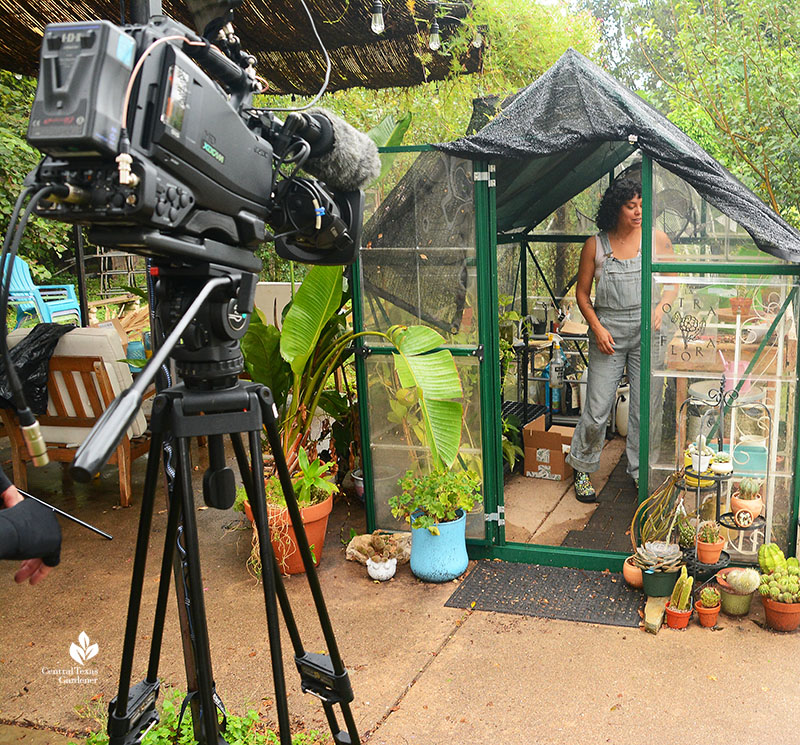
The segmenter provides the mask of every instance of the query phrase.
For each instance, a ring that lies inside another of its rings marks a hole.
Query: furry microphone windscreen
[[[328,119],[333,129],[333,146],[329,152],[317,158],[311,158],[304,164],[303,168],[327,184],[331,188],[343,191],[353,191],[363,188],[379,176],[381,167],[377,146],[369,137],[356,129],[335,114],[323,109],[310,109],[307,113],[311,115],[321,115]]]

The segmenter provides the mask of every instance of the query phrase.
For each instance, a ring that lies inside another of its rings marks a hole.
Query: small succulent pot
[[[691,456],[692,469],[699,474],[708,470],[711,464],[713,455],[705,455],[697,453],[693,453]]]
[[[643,590],[646,596],[651,597],[667,597],[671,595],[679,575],[679,571],[677,570],[667,572],[648,570],[642,570]]]
[[[382,581],[387,581],[395,575],[397,563],[397,558],[392,558],[382,561],[374,561],[368,557],[366,565],[368,574],[373,580]]]
[[[754,499],[744,499],[739,496],[739,492],[737,491],[731,495],[730,500],[731,512],[735,515],[739,514],[743,509],[749,512],[754,520],[760,516],[763,508],[763,498],[759,495]]]
[[[633,556],[629,556],[625,561],[623,565],[623,577],[628,585],[636,589],[641,589],[643,586],[643,578],[642,569],[635,564]]]
[[[702,627],[711,628],[716,625],[721,606],[721,602],[715,606],[710,608],[703,606],[700,601],[696,601],[695,606],[699,620]]]
[[[692,609],[681,610],[673,608],[668,602],[665,609],[666,611],[666,620],[669,628],[678,629],[684,629],[687,627],[692,614]]]
[[[704,564],[715,564],[719,561],[722,550],[725,544],[725,538],[720,538],[716,543],[709,543],[701,541],[697,541],[697,555],[698,561]]]

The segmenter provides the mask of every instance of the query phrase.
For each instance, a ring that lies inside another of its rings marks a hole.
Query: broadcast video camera
[[[154,354],[133,384],[107,408],[77,452],[71,471],[76,480],[88,481],[108,459],[140,407],[146,389],[159,375],[160,387],[152,407],[150,452],[148,456],[117,697],[110,702],[108,731],[111,745],[137,745],[157,720],[158,666],[173,559],[179,566],[179,594],[187,613],[186,679],[196,681],[190,696],[195,739],[203,745],[225,744],[216,712],[224,710],[214,684],[204,603],[189,442],[194,436],[208,437],[208,467],[202,480],[206,505],[227,510],[235,499],[235,477],[222,443],[228,438],[254,515],[262,568],[262,577],[281,745],[291,745],[277,606],[279,601],[292,642],[302,690],[321,699],[335,744],[354,745],[360,742],[350,705],[354,695],[333,634],[281,442],[276,406],[267,387],[239,377],[245,367],[240,342],[248,326],[261,259],[254,253],[261,242],[274,240],[278,255],[304,263],[350,264],[359,243],[364,199],[360,188],[379,174],[381,161],[371,140],[334,115],[318,109],[290,112],[283,123],[270,111],[252,107],[252,98],[263,87],[253,68],[254,58],[243,51],[226,18],[205,27],[209,41],[169,18],[157,16],[144,25],[119,27],[106,21],[48,25],[43,36],[39,82],[30,120],[27,140],[45,154],[16,202],[0,259],[0,313],[7,313],[11,271],[29,215],[89,226],[88,238],[98,245],[118,247],[151,257],[150,292]],[[305,652],[270,544],[260,437],[265,429],[329,653]],[[169,505],[147,677],[131,687],[135,644],[159,469],[162,457]],[[5,335],[0,334],[0,354],[5,360],[19,421],[35,464],[47,463],[46,448],[9,354]],[[343,730],[333,711],[341,707]]]
[[[214,263],[253,272],[260,266],[253,253],[260,243],[274,238],[278,255],[304,263],[350,264],[360,237],[363,208],[362,186],[379,172],[378,152],[369,139],[334,115],[317,110],[289,114],[283,123],[268,111],[251,108],[253,94],[262,88],[253,69],[254,58],[242,51],[235,36],[222,34],[214,45],[177,22],[162,15],[145,25],[119,27],[107,21],[47,25],[42,44],[40,79],[30,119],[28,141],[47,155],[31,179],[37,185],[53,185],[52,196],[35,210],[41,217],[92,226],[88,238],[99,245],[126,247],[145,255]],[[301,168],[323,180],[297,176]],[[269,236],[265,222],[276,232]]]

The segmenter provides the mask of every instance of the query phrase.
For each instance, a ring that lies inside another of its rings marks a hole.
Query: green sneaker
[[[588,473],[584,472],[576,471],[575,474],[574,484],[577,500],[584,503],[591,503],[596,501],[596,493],[591,483]]]

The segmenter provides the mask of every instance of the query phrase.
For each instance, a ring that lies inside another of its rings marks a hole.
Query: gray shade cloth
[[[452,155],[495,162],[497,169],[497,216],[499,232],[535,226],[567,200],[581,192],[621,162],[637,148],[694,187],[701,196],[748,231],[760,249],[782,259],[800,263],[800,234],[699,146],[658,111],[575,50],[569,49],[545,74],[518,94],[514,101],[478,133],[450,142],[434,146]]]

